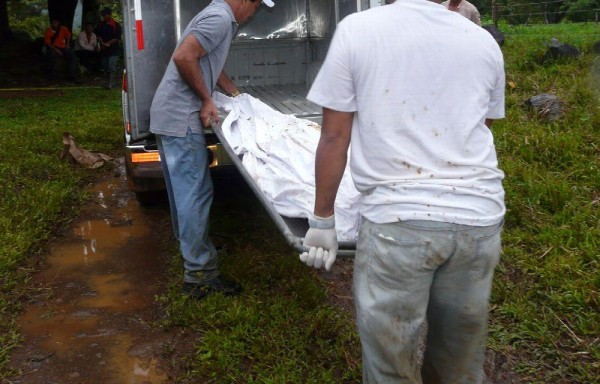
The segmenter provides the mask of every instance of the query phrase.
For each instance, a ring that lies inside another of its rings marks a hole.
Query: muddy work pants
[[[488,303],[494,269],[498,262],[501,248],[500,238],[502,223],[486,227],[477,227],[429,221],[410,221],[386,224],[375,224],[364,218],[360,230],[354,267],[353,289],[362,348],[363,368],[363,382],[372,384],[429,383],[477,384],[482,382],[488,312]],[[421,371],[419,368],[418,355],[420,331],[427,317],[428,328],[425,354]]]
[[[179,137],[156,135],[158,147],[167,188],[172,224],[175,237],[179,240],[181,252],[183,256],[185,269],[184,282],[198,283],[218,276],[217,257],[217,252],[209,237],[209,215],[213,197],[213,186],[208,165],[208,155],[204,134],[195,134],[188,128],[186,137]]]

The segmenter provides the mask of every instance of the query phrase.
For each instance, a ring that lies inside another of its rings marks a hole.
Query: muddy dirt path
[[[131,192],[127,191],[124,173],[121,165],[120,176],[109,177],[93,186],[91,200],[84,208],[78,220],[72,223],[61,238],[52,245],[41,272],[33,276],[30,284],[39,289],[38,294],[26,308],[19,321],[24,342],[14,353],[10,366],[20,371],[19,375],[11,379],[12,383],[164,383],[169,377],[161,370],[160,353],[177,336],[162,330],[153,328],[149,325],[161,315],[153,297],[163,291],[169,256],[161,251],[160,240],[170,228],[167,205],[141,209]]]
[[[20,331],[24,338],[23,344],[12,354],[11,367],[20,372],[8,383],[47,384],[152,384],[176,382],[178,361],[184,356],[193,337],[184,330],[165,331],[151,326],[163,315],[163,310],[154,298],[165,290],[168,256],[160,243],[171,229],[167,203],[142,208],[127,189],[122,161],[117,176],[108,177],[92,186],[92,196],[79,217],[50,248],[39,273],[35,274],[30,283],[38,291],[19,319]],[[328,286],[330,304],[350,313],[354,312],[351,292],[352,260],[340,258],[332,272],[320,274]],[[515,384],[520,382],[512,369],[514,361],[488,351],[486,362],[487,384]]]

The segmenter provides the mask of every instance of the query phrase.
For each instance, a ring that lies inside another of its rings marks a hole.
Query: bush
[[[563,8],[566,12],[565,18],[570,21],[575,22],[595,21],[596,10],[600,8],[600,0],[576,0],[575,2],[569,3],[563,6]]]
[[[40,15],[38,16],[30,17],[19,22],[14,22],[11,26],[13,31],[15,35],[20,37],[20,39],[26,39],[29,41],[33,41],[37,38],[42,37],[47,27],[49,26],[48,17],[44,15]]]

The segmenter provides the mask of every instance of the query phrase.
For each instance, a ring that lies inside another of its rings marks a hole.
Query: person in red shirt
[[[55,70],[57,57],[64,57],[68,68],[68,75],[70,80],[77,81],[78,79],[78,64],[73,51],[70,46],[71,40],[71,33],[67,27],[61,25],[58,19],[53,19],[50,26],[46,30],[44,34],[44,44],[45,66],[46,74],[50,79],[54,79],[55,75]]]

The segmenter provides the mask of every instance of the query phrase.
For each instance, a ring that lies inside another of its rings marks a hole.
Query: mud
[[[19,319],[20,331],[24,338],[22,345],[13,353],[10,365],[19,374],[9,379],[8,383],[47,384],[79,383],[92,384],[118,384],[173,383],[185,368],[185,355],[192,353],[194,336],[184,329],[169,331],[152,326],[165,312],[154,298],[165,290],[168,257],[160,243],[171,230],[167,204],[141,208],[131,192],[127,190],[122,164],[119,175],[93,185],[92,193],[93,197],[80,216],[50,248],[40,272],[33,276],[30,282],[37,292]],[[340,258],[330,273],[318,272],[328,286],[328,303],[355,316],[351,287],[353,262],[351,258]],[[521,382],[514,372],[515,361],[508,356],[488,351],[486,358],[486,384],[515,384]],[[240,190],[251,193],[240,179]]]
[[[13,383],[154,383],[169,382],[160,354],[177,336],[151,326],[160,315],[160,309],[153,298],[164,290],[169,255],[161,251],[160,240],[170,228],[167,205],[142,209],[127,188],[124,176],[112,177],[93,186],[93,197],[80,216],[65,232],[64,236],[51,246],[43,270],[34,276],[30,282],[36,289],[37,294],[26,308],[18,322],[25,342],[13,353],[11,366],[20,373],[9,380]]]

